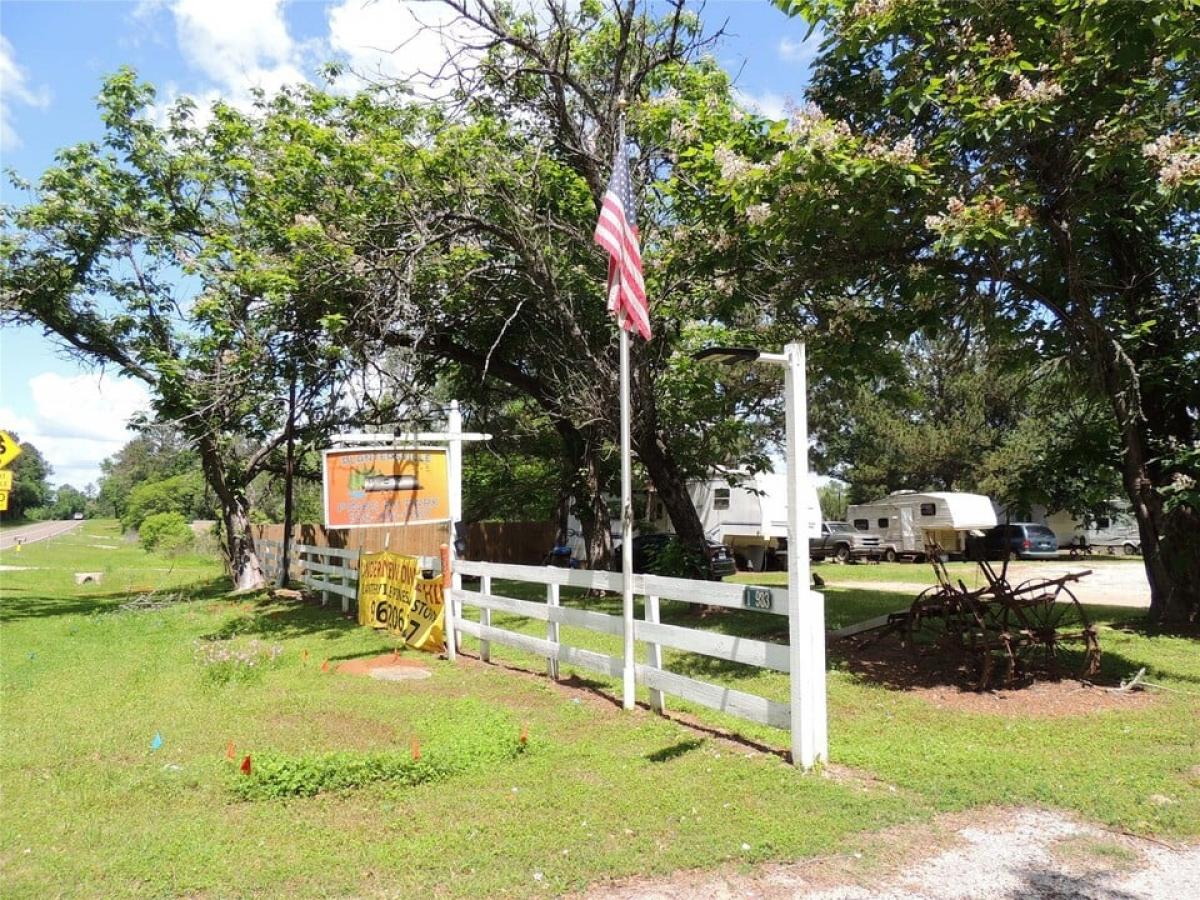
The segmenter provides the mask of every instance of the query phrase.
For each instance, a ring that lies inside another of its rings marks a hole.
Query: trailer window
[[[877,521],[877,527],[881,529],[886,529],[888,526],[889,519],[881,517]]]
[[[1110,526],[1110,520],[1106,517],[1098,517],[1096,521],[1096,528],[1099,530],[1108,529]]]
[[[855,519],[853,522],[855,529],[862,531],[869,531],[869,521],[866,519]]]
[[[730,506],[730,488],[716,488],[714,491],[714,497],[713,508],[716,510],[727,510]]]
[[[932,516],[936,515],[936,503],[922,503],[920,506],[920,514],[923,516]]]

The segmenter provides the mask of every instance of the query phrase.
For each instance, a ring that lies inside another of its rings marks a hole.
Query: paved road
[[[61,535],[73,530],[81,525],[80,521],[73,520],[41,522],[0,531],[0,550],[7,549],[14,546],[19,540],[23,543],[27,544]]]

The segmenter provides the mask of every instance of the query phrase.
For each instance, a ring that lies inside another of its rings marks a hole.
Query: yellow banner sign
[[[9,491],[4,490],[0,492],[0,511],[6,511],[8,508]]]
[[[359,559],[358,598],[358,620],[361,625],[398,631],[402,628],[406,610],[412,601],[419,572],[419,560],[415,557],[401,555],[385,551],[379,553],[363,554]]]
[[[424,579],[419,577],[419,560],[413,557],[384,552],[359,556],[358,621],[364,626],[386,629],[412,647],[439,654],[445,649],[443,623],[444,593],[441,579]]]
[[[9,470],[0,470],[0,491],[6,492],[11,491],[13,482],[13,473]]]

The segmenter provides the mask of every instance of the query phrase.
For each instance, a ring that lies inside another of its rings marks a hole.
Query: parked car
[[[860,532],[847,522],[822,522],[820,538],[813,537],[809,539],[809,558],[816,562],[831,556],[841,562],[847,562],[853,559],[878,559],[882,553],[881,538],[876,534]]]
[[[635,573],[654,573],[656,559],[670,545],[678,540],[677,535],[665,533],[638,535],[633,540],[633,569]],[[707,544],[707,570],[704,574],[711,580],[718,580],[737,571],[733,551],[728,546],[709,540]],[[622,566],[621,553],[621,543],[614,546],[613,567],[614,571],[620,571]]]
[[[1058,541],[1053,531],[1048,526],[1032,523],[1010,523],[989,528],[981,537],[971,537],[968,541],[968,557],[975,559],[1055,559],[1058,554]]]

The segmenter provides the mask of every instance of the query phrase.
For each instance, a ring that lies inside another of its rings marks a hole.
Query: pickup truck
[[[879,559],[883,552],[881,539],[878,535],[857,531],[850,523],[838,522],[823,522],[821,526],[821,538],[811,537],[809,541],[809,552],[811,560],[819,561],[831,556],[840,562],[847,562],[853,559]]]

